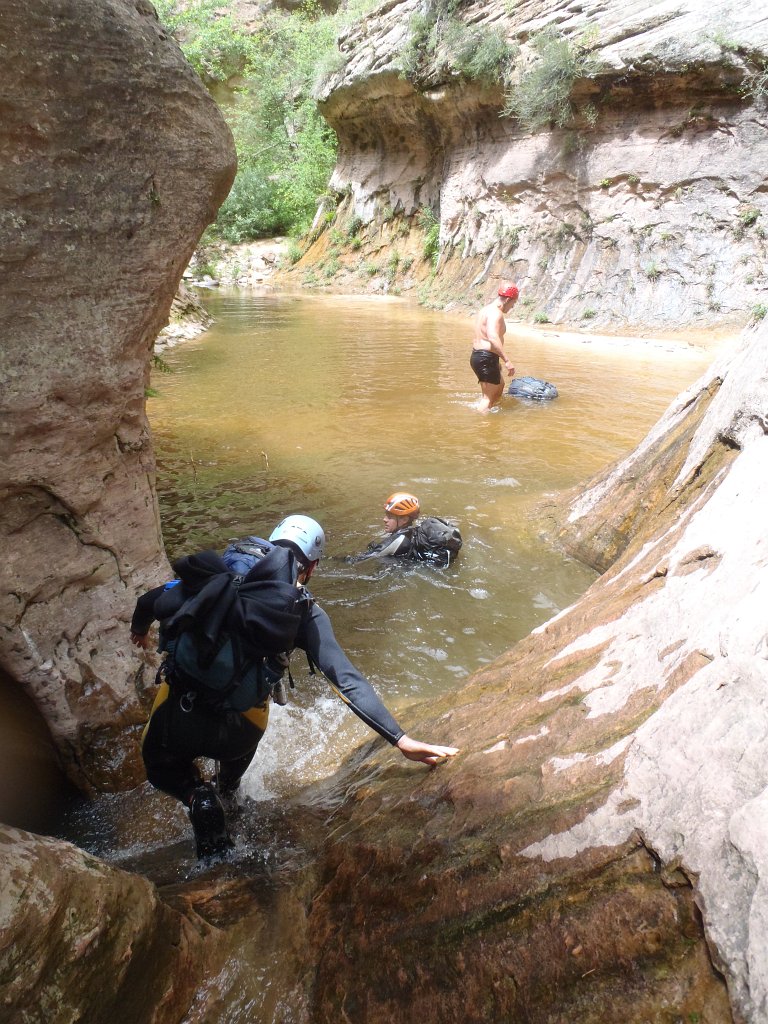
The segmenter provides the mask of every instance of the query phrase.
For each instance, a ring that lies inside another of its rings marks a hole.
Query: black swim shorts
[[[502,384],[502,378],[499,358],[494,352],[487,350],[477,350],[473,349],[470,359],[470,364],[479,382],[485,382],[497,385]]]

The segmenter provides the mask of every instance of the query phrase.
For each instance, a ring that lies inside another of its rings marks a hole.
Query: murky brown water
[[[173,374],[155,374],[153,384],[162,394],[148,403],[159,461],[158,483],[165,537],[170,556],[205,546],[221,547],[232,537],[249,533],[266,535],[285,514],[301,511],[320,519],[328,534],[328,555],[311,589],[331,615],[340,641],[396,713],[408,704],[457,687],[473,670],[502,653],[548,617],[572,603],[594,579],[592,572],[547,548],[538,538],[538,525],[531,513],[544,496],[582,481],[636,444],[674,396],[696,378],[707,364],[707,357],[653,350],[609,354],[551,339],[516,341],[513,324],[507,339],[519,373],[555,382],[561,395],[552,403],[524,404],[506,395],[501,410],[483,417],[472,408],[480,391],[469,366],[470,322],[425,310],[403,301],[366,298],[205,293],[217,323],[206,335],[165,355]],[[300,653],[293,658],[301,679],[291,708],[274,709],[269,733],[248,781],[254,796],[271,795],[321,774],[352,744],[371,735],[333,696],[322,680],[308,680]],[[424,511],[452,518],[459,524],[466,543],[459,559],[449,570],[347,562],[381,532],[381,504],[390,491],[403,488],[419,494]]]

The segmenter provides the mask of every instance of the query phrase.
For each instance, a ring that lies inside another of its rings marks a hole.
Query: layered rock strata
[[[502,31],[516,55],[509,83],[492,86],[469,82],[459,73],[425,67],[406,78],[404,52],[424,12],[417,0],[386,0],[340,42],[345,64],[326,82],[320,106],[339,138],[338,160],[331,184],[339,203],[335,226],[342,236],[352,223],[364,246],[348,254],[332,246],[340,281],[358,266],[382,267],[394,248],[410,263],[424,241],[424,211],[439,222],[438,272],[429,290],[432,302],[480,301],[500,277],[514,277],[522,285],[523,301],[516,312],[528,318],[662,329],[727,320],[745,322],[752,308],[768,302],[765,266],[768,214],[764,190],[768,143],[767,95],[768,19],[760,0],[665,3],[541,0],[518,4],[469,2],[458,5],[456,17],[466,30]],[[571,113],[561,128],[551,123],[529,131],[515,116],[502,116],[507,103],[541,62],[534,42],[545,29],[590,59],[577,66],[570,95]],[[385,286],[408,291],[434,268],[404,270],[402,258]],[[324,232],[293,273],[299,274],[329,254],[329,231]]]
[[[178,283],[198,239],[229,188],[236,164],[230,136],[213,102],[145,0],[8,0],[3,6],[0,71],[4,114],[1,126],[0,226],[3,285],[0,420],[2,457],[0,529],[4,554],[0,568],[0,655],[3,669],[28,692],[46,719],[68,774],[81,788],[103,790],[139,781],[136,740],[145,715],[140,704],[145,668],[127,649],[127,626],[136,592],[166,572],[154,488],[154,459],[143,405],[152,345],[165,322]]]

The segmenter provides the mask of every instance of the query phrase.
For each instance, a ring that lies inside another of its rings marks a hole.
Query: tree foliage
[[[324,71],[340,62],[336,41],[342,27],[374,5],[371,0],[347,0],[335,15],[327,15],[314,0],[307,0],[299,11],[290,15],[277,9],[265,15],[256,33],[247,35],[228,13],[222,13],[222,0],[157,0],[156,5],[161,21],[176,35],[187,57],[206,83],[237,83],[230,102],[222,108],[235,138],[239,169],[231,191],[220,210],[213,234],[234,243],[279,233],[297,234],[307,229],[316,211],[318,198],[325,193],[335,161],[337,138],[318,111],[314,87]]]
[[[223,10],[220,0],[154,0],[154,5],[161,22],[178,40],[188,60],[207,83],[224,82],[235,75],[247,72],[252,62],[257,60],[257,49],[255,40],[242,31],[231,16]]]

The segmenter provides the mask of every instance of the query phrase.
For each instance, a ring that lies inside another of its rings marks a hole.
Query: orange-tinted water
[[[555,382],[561,395],[551,403],[525,404],[505,395],[500,411],[481,416],[473,407],[480,390],[469,366],[471,323],[399,301],[352,297],[258,295],[240,292],[204,296],[218,322],[206,335],[165,355],[173,374],[156,374],[153,384],[162,394],[148,403],[159,463],[158,484],[166,543],[171,557],[249,533],[265,536],[285,514],[304,511],[321,521],[328,535],[327,557],[311,588],[331,616],[340,641],[394,711],[460,685],[474,669],[501,654],[540,623],[578,598],[595,574],[545,546],[534,511],[544,497],[583,481],[614,459],[632,449],[674,396],[701,374],[708,357],[681,350],[679,357],[642,344],[612,354],[550,339],[516,340],[513,322],[507,338],[518,372]],[[329,692],[323,681],[307,679],[299,654],[293,660],[301,680],[290,708],[273,710],[271,727],[249,781],[255,795],[265,795],[302,782],[331,767],[350,745],[371,735]],[[347,562],[381,532],[381,502],[396,488],[415,491],[425,510],[457,521],[466,543],[458,561],[447,570]]]

